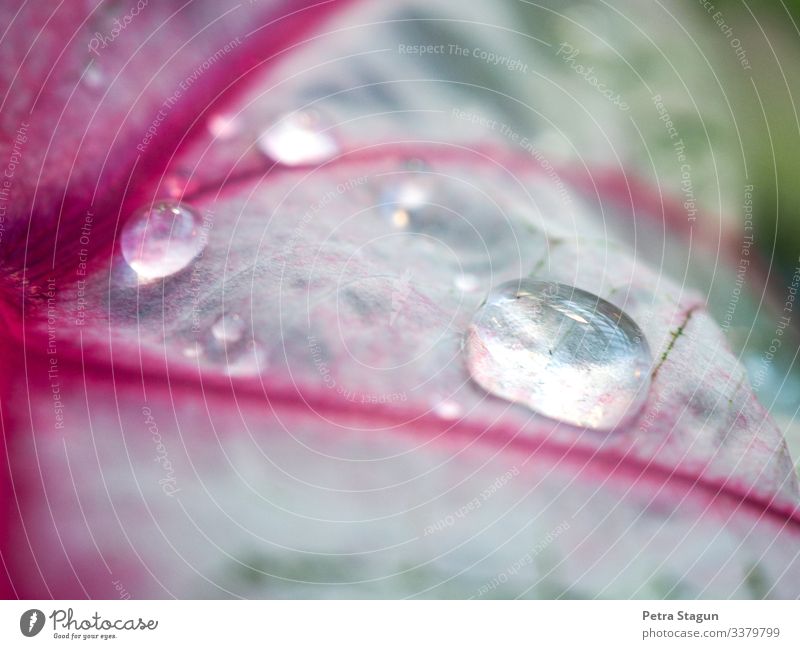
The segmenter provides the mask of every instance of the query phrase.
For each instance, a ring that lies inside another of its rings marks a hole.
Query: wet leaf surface
[[[442,28],[423,9],[387,10],[328,3],[288,13],[282,3],[255,3],[227,12],[214,4],[149,8],[89,66],[101,83],[86,83],[86,44],[100,18],[73,11],[25,18],[40,28],[57,66],[5,79],[4,131],[11,138],[24,118],[28,137],[5,223],[4,548],[9,593],[25,597],[116,597],[121,583],[133,597],[796,597],[798,537],[797,480],[782,434],[753,394],[744,369],[684,271],[687,250],[714,255],[713,238],[687,243],[683,216],[657,202],[632,175],[587,164],[566,169],[496,125],[511,125],[521,107],[487,82],[485,87],[458,78],[468,70],[452,57],[401,57],[389,48]],[[491,287],[527,276],[585,289],[625,311],[643,331],[652,350],[651,385],[639,416],[604,433],[546,418],[487,392],[471,378],[463,351],[467,327]],[[120,236],[155,201],[182,203],[198,215],[194,232],[174,230],[203,243],[186,264],[137,276],[123,254]],[[326,154],[296,166],[263,145],[278,123],[297,110],[315,127],[288,147]],[[202,69],[143,145],[165,101]],[[17,58],[39,31],[18,32]],[[7,70],[32,68],[24,57],[7,62]],[[476,127],[476,119],[492,114],[497,124]],[[66,49],[53,33],[74,33]]]

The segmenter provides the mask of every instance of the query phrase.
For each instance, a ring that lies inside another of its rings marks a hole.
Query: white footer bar
[[[693,602],[615,601],[157,601],[85,601],[0,602],[0,647],[91,646],[97,643],[115,647],[185,647],[190,642],[206,643],[221,642],[234,649],[250,646],[278,646],[282,648],[335,647],[381,649],[431,647],[474,648],[568,646],[606,646],[789,647],[800,647],[800,602],[704,601]]]

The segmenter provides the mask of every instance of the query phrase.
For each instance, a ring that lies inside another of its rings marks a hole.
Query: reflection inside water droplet
[[[258,145],[261,151],[271,159],[288,166],[310,165],[319,164],[337,155],[339,151],[339,144],[318,115],[311,111],[288,114],[271,127],[259,138]]]
[[[184,204],[165,201],[136,212],[123,226],[120,238],[121,251],[125,260],[141,280],[147,281],[171,275],[185,268],[204,248],[206,240],[201,231],[201,217],[196,211]]]
[[[465,346],[468,366],[473,379],[491,394],[524,404],[540,414],[575,425],[604,430],[612,429],[636,414],[646,399],[650,379],[651,353],[642,332],[632,319],[615,306],[590,293],[564,284],[530,280],[506,282],[493,291],[475,315],[468,330]]]

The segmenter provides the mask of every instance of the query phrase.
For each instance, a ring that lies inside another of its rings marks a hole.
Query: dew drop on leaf
[[[190,344],[192,345],[187,345],[182,349],[182,353],[185,358],[195,359],[202,355],[202,349],[196,344]]]
[[[462,416],[462,408],[458,403],[452,400],[447,399],[437,402],[433,408],[433,412],[439,417],[446,420],[455,420]]]
[[[467,363],[472,379],[493,395],[526,405],[539,414],[574,425],[599,430],[610,430],[636,415],[646,399],[652,363],[650,350],[641,330],[631,318],[612,304],[590,293],[565,284],[525,279],[505,283],[493,290],[475,314],[468,329],[465,345]]]
[[[120,238],[121,252],[126,262],[136,273],[140,280],[148,281],[170,276],[186,268],[205,246],[206,240],[201,231],[201,217],[196,211],[185,204],[168,201],[162,201],[140,210],[129,219],[123,227]]]
[[[92,60],[85,70],[81,78],[82,84],[86,87],[95,90],[102,88],[107,81],[104,74],[101,70],[97,61]]]
[[[306,111],[287,115],[274,124],[261,135],[258,145],[263,154],[276,162],[289,166],[315,165],[326,161],[337,155],[340,149],[336,139],[318,114],[312,111]]]
[[[520,249],[527,234],[515,227],[514,222],[503,206],[493,200],[467,179],[467,175],[459,177],[427,170],[423,172],[405,171],[391,174],[380,191],[377,207],[379,215],[388,230],[409,236],[419,248],[433,243],[447,251],[449,258],[455,261],[450,269],[459,275],[452,278],[455,288],[463,293],[476,292],[483,283],[481,278],[502,271],[520,257]]]
[[[207,127],[211,135],[216,138],[224,140],[233,137],[239,133],[239,124],[235,117],[223,114],[216,114],[210,118]]]
[[[218,319],[211,327],[211,332],[215,340],[222,345],[226,345],[240,341],[245,331],[245,323],[238,314],[226,314]]]

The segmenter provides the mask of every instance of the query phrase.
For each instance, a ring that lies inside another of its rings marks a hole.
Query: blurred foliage
[[[756,192],[755,210],[758,246],[769,260],[773,259],[786,277],[790,277],[800,262],[800,184],[797,180],[800,175],[800,75],[795,67],[800,55],[800,0],[745,4],[739,0],[718,0],[715,4],[719,10],[725,11],[725,18],[747,48],[753,69],[750,78],[745,77],[722,56],[718,57],[721,68],[725,73],[724,79],[737,103],[736,107],[742,123],[742,135]],[[707,17],[699,5],[698,21]]]

